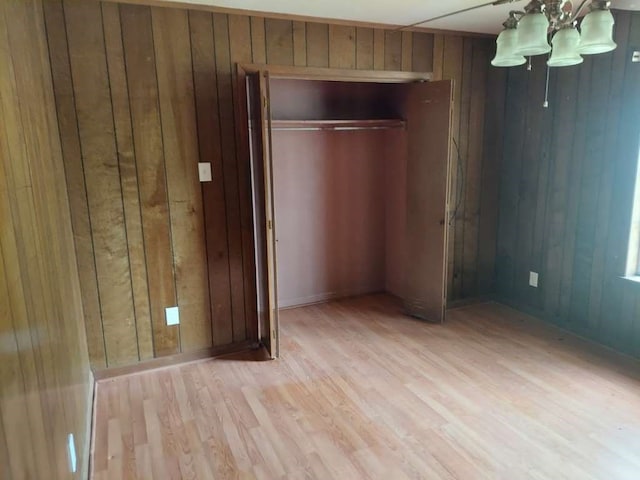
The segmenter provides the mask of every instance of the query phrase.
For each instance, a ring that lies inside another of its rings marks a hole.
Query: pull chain
[[[549,95],[549,89],[550,73],[550,69],[549,65],[547,65],[546,78],[545,93],[545,97],[543,105],[543,108],[547,108],[549,107],[549,103],[548,99]]]
[[[530,55],[528,58],[528,62],[527,69],[528,71],[532,71],[532,58]]]

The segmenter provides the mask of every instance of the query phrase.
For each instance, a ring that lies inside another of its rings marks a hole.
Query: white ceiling
[[[310,0],[181,0],[182,2],[254,11],[366,22],[395,25],[406,25],[451,12],[486,3],[490,0]],[[500,6],[486,6],[476,10],[420,25],[427,28],[484,33],[498,33],[502,28],[501,24],[507,17],[510,10],[524,9],[527,0],[520,0],[513,3]],[[640,10],[640,0],[612,0],[612,7],[616,8]],[[574,5],[578,6],[581,0],[574,0]]]

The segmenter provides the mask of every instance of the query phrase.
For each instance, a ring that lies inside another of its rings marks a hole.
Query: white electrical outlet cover
[[[201,162],[198,164],[199,172],[199,178],[200,182],[208,182],[212,181],[212,177],[211,164],[206,162]]]
[[[177,325],[180,323],[179,316],[179,309],[176,305],[175,307],[169,307],[165,308],[166,325],[169,326]]]
[[[533,287],[538,287],[539,274],[536,272],[530,272],[529,285]]]
[[[68,434],[67,446],[68,454],[69,468],[71,473],[77,473],[77,461],[75,444],[73,432]]]

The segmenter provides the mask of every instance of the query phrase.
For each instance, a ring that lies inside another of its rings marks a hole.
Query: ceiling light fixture
[[[580,64],[584,61],[581,55],[605,53],[615,49],[616,45],[612,38],[615,21],[611,13],[609,0],[591,0],[590,11],[582,21],[580,34],[577,28],[577,18],[590,0],[584,0],[574,15],[572,2],[567,0],[531,0],[523,12],[519,11],[510,12],[509,17],[503,24],[505,28],[498,37],[496,57],[490,62],[497,67],[521,66],[523,57],[551,53],[547,63],[549,67],[560,67]],[[548,41],[548,35],[552,35],[551,46]]]

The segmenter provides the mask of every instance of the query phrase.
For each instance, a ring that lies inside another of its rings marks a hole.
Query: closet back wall
[[[90,356],[93,368],[130,364],[160,356],[244,341],[255,308],[248,161],[239,157],[234,133],[233,76],[235,62],[361,69],[433,71],[436,78],[456,79],[454,130],[465,175],[457,177],[458,209],[451,242],[450,281],[451,300],[475,296],[492,290],[496,208],[494,166],[499,159],[488,147],[494,131],[484,128],[485,113],[495,126],[493,107],[501,104],[499,98],[485,98],[485,94],[504,95],[504,88],[486,88],[502,81],[502,72],[488,68],[494,39],[407,32],[225,14],[87,0],[52,0],[45,2],[45,14],[54,85],[79,266]],[[200,185],[197,179],[197,161],[212,162],[213,182]],[[164,326],[164,307],[180,305],[181,326]]]

